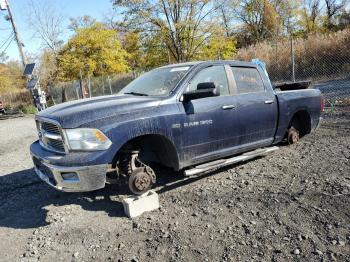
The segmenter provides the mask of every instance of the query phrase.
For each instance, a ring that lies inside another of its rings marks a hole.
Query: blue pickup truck
[[[40,139],[31,145],[30,149],[37,175],[43,180],[56,189],[69,192],[90,191],[102,188],[110,181],[124,178],[131,192],[141,194],[150,189],[156,181],[157,174],[152,166],[156,163],[183,172],[187,175],[193,175],[220,167],[266,154],[277,149],[275,145],[284,141],[295,143],[303,136],[309,133],[319,125],[323,108],[323,99],[318,89],[308,89],[283,91],[279,88],[273,87],[263,66],[258,62],[218,61],[207,61],[176,64],[157,68],[140,76],[125,87],[118,94],[69,102],[54,106],[38,113],[35,117]]]

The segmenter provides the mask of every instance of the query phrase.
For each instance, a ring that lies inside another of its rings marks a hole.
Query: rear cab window
[[[237,90],[237,94],[244,94],[251,93],[264,92],[265,90],[263,82],[261,77],[257,69],[256,68],[242,67],[231,67],[235,83]]]

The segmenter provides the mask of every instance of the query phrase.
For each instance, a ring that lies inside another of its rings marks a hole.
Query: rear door
[[[231,66],[232,74],[233,72],[234,85],[236,89],[237,117],[237,125],[239,128],[239,135],[238,146],[253,146],[257,144],[260,146],[265,146],[272,143],[276,129],[278,113],[278,107],[275,95],[270,88],[265,86],[259,71],[254,67],[239,67]]]

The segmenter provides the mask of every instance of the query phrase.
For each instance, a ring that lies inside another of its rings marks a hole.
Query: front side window
[[[128,94],[144,96],[168,96],[175,87],[188,71],[190,67],[188,66],[184,66],[182,67],[172,67],[156,69],[146,73],[137,78],[130,83],[119,92],[121,94]]]
[[[237,89],[238,94],[250,93],[259,92],[263,92],[264,90],[264,86],[258,70],[255,68],[232,67],[231,67],[233,73],[234,79],[236,83]]]
[[[228,95],[229,91],[228,82],[225,70],[223,66],[212,66],[206,68],[202,70],[192,79],[187,88],[186,91],[193,91],[197,90],[197,85],[200,83],[208,82],[212,82],[216,83],[219,87],[220,91],[220,95]]]

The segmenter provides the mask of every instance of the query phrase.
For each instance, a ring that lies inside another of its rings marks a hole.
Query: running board
[[[193,167],[195,168],[189,169],[184,171],[185,176],[191,176],[208,171],[210,170],[220,168],[229,165],[248,160],[255,158],[259,156],[263,156],[267,154],[275,151],[279,149],[279,147],[275,146],[272,147],[257,149],[253,151],[247,152],[241,155],[226,159],[222,159],[210,162],[200,165]]]

